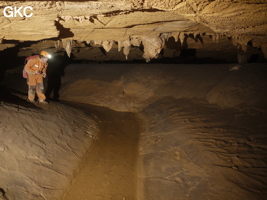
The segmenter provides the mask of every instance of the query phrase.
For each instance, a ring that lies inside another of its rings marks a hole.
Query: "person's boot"
[[[35,103],[35,102],[34,98],[33,100],[27,99],[27,102],[34,103]]]
[[[48,102],[44,100],[39,100],[39,103],[44,104],[48,104]]]

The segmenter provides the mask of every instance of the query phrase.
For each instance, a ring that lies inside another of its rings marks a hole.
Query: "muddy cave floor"
[[[0,140],[1,161],[0,168],[2,181],[0,187],[4,199],[32,198],[39,199],[86,199],[99,200],[116,199],[151,200],[214,199],[218,200],[223,199],[267,199],[267,193],[267,142],[266,132],[267,122],[266,110],[251,106],[247,109],[237,109],[233,107],[224,108],[209,104],[205,101],[197,98],[186,98],[186,92],[194,87],[188,84],[184,92],[184,98],[177,98],[167,95],[154,101],[138,112],[117,112],[101,107],[96,107],[78,103],[68,103],[64,100],[79,102],[79,93],[85,88],[77,88],[77,84],[89,83],[83,78],[82,83],[74,81],[66,89],[62,83],[62,96],[59,102],[52,102],[48,105],[31,104],[26,101],[26,89],[25,80],[21,79],[19,73],[13,73],[4,78],[1,85],[1,98],[0,113],[1,117]],[[109,75],[113,75],[112,80],[108,80],[106,75],[99,66],[89,68],[96,74],[90,73],[90,79],[101,85],[105,81],[111,85],[117,80],[121,80],[117,69],[114,65],[109,68],[116,68],[116,74],[110,73],[112,69],[107,70]],[[146,74],[136,66],[134,69],[124,69],[124,81],[129,84],[128,89],[141,89],[135,84],[142,82],[148,89],[147,82],[133,79],[134,75]],[[68,92],[76,89],[75,99],[67,98]],[[152,82],[160,76],[162,81],[165,77],[150,72]],[[161,68],[153,67],[157,74],[161,74]],[[176,86],[165,83],[170,91]],[[191,71],[191,78],[198,75]],[[231,87],[243,87],[233,83]],[[80,102],[85,103],[83,96]],[[102,106],[108,107],[101,101]]]

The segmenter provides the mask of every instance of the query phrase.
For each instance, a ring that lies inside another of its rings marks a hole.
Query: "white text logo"
[[[32,13],[27,14],[27,10],[30,9],[28,10],[33,10],[33,8],[29,6],[27,6],[23,8],[22,6],[18,8],[16,7],[6,6],[8,7],[5,7],[3,12],[4,16],[9,18],[10,17],[18,17],[16,16],[25,17],[30,17],[34,14]]]

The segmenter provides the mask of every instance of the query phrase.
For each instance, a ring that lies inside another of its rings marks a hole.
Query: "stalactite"
[[[182,46],[185,38],[185,33],[183,32],[182,31],[179,35],[179,38],[180,40]]]
[[[216,34],[210,34],[211,37],[213,41],[216,41]]]
[[[152,36],[154,37],[142,36],[141,39],[142,39],[142,43],[144,47],[144,52],[143,56],[146,60],[146,62],[148,62],[153,58],[157,58],[160,52],[165,44],[165,40],[164,37]]]
[[[123,53],[125,56],[127,61],[128,57],[128,56],[130,52],[131,42],[129,38],[127,39],[122,41],[118,41],[118,51],[121,51],[122,47],[123,49]]]
[[[122,41],[118,41],[118,51],[121,51],[122,47]]]
[[[114,43],[114,41],[112,40],[106,40],[102,42],[102,45],[106,52],[109,52],[111,49]]]
[[[54,42],[55,46],[55,47],[58,51],[60,48],[60,40],[58,40]]]
[[[215,38],[216,43],[220,42],[219,41],[220,36],[221,35],[217,34],[216,33]]]
[[[173,37],[176,43],[177,41],[178,43],[179,37],[180,32],[172,32],[170,35],[170,37]]]
[[[123,52],[126,57],[126,61],[128,58],[128,54],[129,56],[131,44],[129,39],[125,40],[122,42],[124,49],[123,47]]]
[[[102,45],[102,41],[96,40],[94,40],[94,44],[97,45]]]
[[[241,44],[241,48],[245,53],[247,50],[247,45]]]
[[[131,39],[130,40],[132,45],[135,46],[139,47],[141,45],[141,41],[140,37],[131,37]]]
[[[247,50],[247,45],[248,43],[251,39],[249,37],[240,35],[234,35],[236,36],[232,36],[231,41],[234,46],[238,46],[236,47],[239,48],[243,50],[245,53]]]
[[[63,48],[64,48],[66,52],[69,57],[71,56],[72,44],[72,39],[63,39],[62,42]]]
[[[164,42],[169,39],[169,33],[162,33],[161,32],[160,37]]]

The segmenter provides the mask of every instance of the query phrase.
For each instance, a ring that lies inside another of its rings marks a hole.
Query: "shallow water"
[[[137,117],[133,113],[117,112],[106,108],[77,103],[68,103],[67,104],[77,108],[81,109],[90,115],[96,117],[100,124],[100,133],[99,138],[90,151],[80,170],[63,199],[66,200],[112,200],[124,200],[122,199],[132,200],[136,199],[137,175],[137,156],[139,132],[139,125]]]

